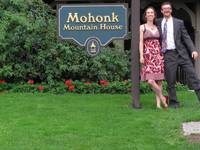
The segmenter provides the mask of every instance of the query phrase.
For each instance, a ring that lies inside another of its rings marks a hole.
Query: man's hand
[[[192,53],[192,57],[195,61],[196,60],[198,56],[198,52],[197,51],[193,51]]]

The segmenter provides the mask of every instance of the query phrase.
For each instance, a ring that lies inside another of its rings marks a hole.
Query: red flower
[[[104,84],[102,85],[107,86],[110,84],[107,82],[108,81],[104,82]]]
[[[34,80],[28,80],[28,84],[34,84]]]
[[[66,86],[70,86],[71,84],[71,80],[66,80],[65,83]]]
[[[108,84],[110,83],[105,80],[100,80],[100,84],[106,86],[110,85]]]
[[[74,88],[76,88],[72,85],[70,85],[68,89],[70,90],[68,91],[74,91]]]
[[[4,80],[0,80],[0,84],[3,84],[7,82]]]
[[[100,84],[103,84],[107,81],[104,80],[100,80]]]
[[[92,83],[90,82],[86,82],[83,84],[89,85]]]
[[[39,86],[36,88],[40,91],[43,91],[44,89],[44,87],[40,85],[41,86]]]

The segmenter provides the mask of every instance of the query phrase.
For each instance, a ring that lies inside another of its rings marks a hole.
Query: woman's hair
[[[155,17],[154,20],[154,24],[157,17],[157,14],[155,8],[151,6],[148,6],[145,10],[143,14],[143,21],[146,22],[147,22],[146,15],[146,13],[148,9],[152,9],[154,12]]]

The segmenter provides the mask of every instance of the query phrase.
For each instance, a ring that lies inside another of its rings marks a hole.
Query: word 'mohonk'
[[[84,23],[88,22],[89,23],[93,23],[97,22],[99,23],[104,22],[104,23],[108,22],[110,23],[119,22],[119,16],[114,13],[116,12],[112,12],[111,15],[101,16],[103,15],[97,15],[95,16],[90,13],[89,13],[86,15],[84,15],[80,16],[79,13],[68,13],[68,16],[66,21],[67,23],[72,22],[73,22],[80,23],[78,22]]]

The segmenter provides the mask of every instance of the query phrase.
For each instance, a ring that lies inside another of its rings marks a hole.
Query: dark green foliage
[[[0,84],[0,92],[4,92],[5,91],[10,90],[14,87],[13,86],[12,84],[6,84],[8,83],[4,84]]]
[[[148,93],[152,91],[152,90],[149,84],[145,82],[141,82],[140,85],[140,92],[143,93]],[[177,82],[176,85],[176,90],[179,91],[185,91],[190,89],[186,86],[187,85],[182,84],[179,82]],[[167,82],[165,81],[163,82],[162,83],[163,91],[167,91]]]
[[[105,79],[110,81],[126,79],[129,75],[129,57],[123,52],[119,52],[115,49],[105,48],[99,56],[95,58],[91,58],[87,56],[83,48],[81,48],[70,42],[59,42],[57,39],[56,26],[56,19],[55,12],[47,5],[42,2],[42,0],[0,0],[0,42],[0,79],[4,79],[8,82],[23,82],[32,79],[39,82],[45,82],[51,85],[54,85],[56,81],[63,81],[69,78],[75,80],[84,80],[97,81],[101,79]]]
[[[52,85],[43,83],[39,84],[40,83],[32,84],[24,83],[14,84],[6,83],[0,84],[0,92],[5,91],[9,91],[19,93],[44,93],[49,92],[47,93],[60,94],[70,93],[87,94],[98,94],[102,93],[119,94],[126,94],[131,93],[131,85],[132,87],[131,81],[124,81],[120,82],[118,81],[110,82],[109,81],[107,85],[104,85],[99,82],[86,82],[76,81],[72,81],[70,85],[74,86],[74,89],[70,91],[68,86],[64,84],[66,83],[57,82]],[[144,94],[152,92],[151,88],[150,87],[147,83],[141,81],[140,86],[140,94]],[[184,91],[188,90],[187,86],[183,85],[184,84],[177,83],[176,87],[177,91]],[[163,90],[166,91],[166,82],[163,82]],[[38,90],[39,85],[45,88],[42,90]]]

